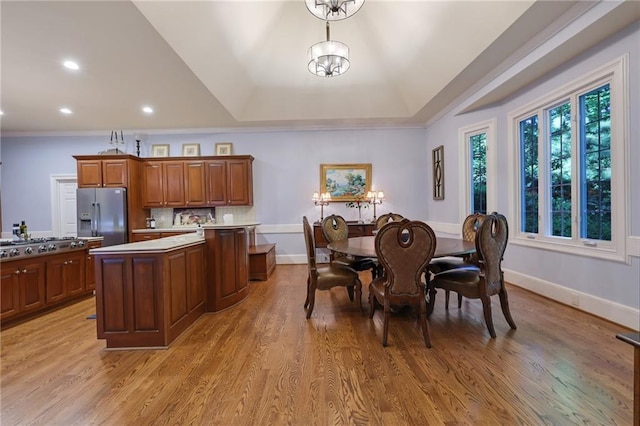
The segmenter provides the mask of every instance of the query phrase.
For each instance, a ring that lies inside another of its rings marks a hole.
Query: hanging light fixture
[[[305,0],[305,3],[308,9],[312,14],[320,19],[328,21],[335,21],[345,19],[353,15],[362,7],[364,0]]]
[[[308,68],[311,73],[318,76],[329,77],[340,75],[344,73],[348,70],[350,65],[349,58],[349,49],[347,45],[341,42],[330,40],[330,30],[329,23],[327,20],[326,25],[326,41],[320,42],[315,44],[310,47],[308,54],[309,61]]]

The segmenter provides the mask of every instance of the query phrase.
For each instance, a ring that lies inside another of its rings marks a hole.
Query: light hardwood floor
[[[221,425],[381,425],[632,425],[633,348],[614,337],[626,329],[509,285],[511,311],[519,329],[510,330],[501,312],[497,298],[492,302],[497,338],[491,340],[484,324],[480,301],[465,300],[460,311],[455,300],[447,313],[444,308],[444,296],[440,294],[429,322],[433,349],[425,348],[415,314],[405,310],[391,317],[388,348],[381,347],[382,312],[378,311],[373,320],[363,316],[342,287],[319,293],[311,320],[305,320],[306,265],[279,265],[269,282],[251,282],[249,299],[225,312],[204,315],[166,350],[105,351],[104,342],[96,339],[95,321],[85,318],[94,312],[93,298],[1,331],[1,425],[162,425],[166,424]],[[365,307],[369,274],[362,273]]]

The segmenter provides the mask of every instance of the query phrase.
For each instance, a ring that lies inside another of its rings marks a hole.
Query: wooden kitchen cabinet
[[[253,206],[252,162],[254,157],[248,156],[244,156],[239,158],[206,161],[206,168],[207,206]]]
[[[185,206],[185,194],[184,171],[185,165],[183,161],[148,161],[143,166],[143,206],[149,208],[181,207]]]
[[[208,257],[207,264],[208,269],[207,302],[207,311],[218,311],[229,307],[243,300],[248,295],[249,273],[248,235],[249,231],[245,228],[236,228],[232,229],[205,229],[205,236]]]
[[[83,293],[85,289],[84,280],[85,265],[84,260],[85,255],[83,251],[76,251],[53,256],[47,257],[46,264],[46,303],[52,303],[61,301],[68,297],[77,295]]]
[[[184,166],[185,199],[186,207],[202,207],[207,206],[206,189],[206,169],[204,161],[185,161]]]
[[[128,187],[128,178],[129,166],[128,159],[107,159],[103,160],[81,160],[77,161],[77,165],[78,187],[94,187],[98,188],[105,187]]]
[[[95,263],[94,256],[89,253],[90,249],[98,248],[102,246],[102,241],[90,241],[86,243],[85,256],[85,290],[95,290],[96,283],[95,274]]]
[[[3,263],[0,275],[0,319],[5,320],[20,314],[36,310],[44,306],[45,302],[45,269],[44,264],[40,261],[30,259]]]

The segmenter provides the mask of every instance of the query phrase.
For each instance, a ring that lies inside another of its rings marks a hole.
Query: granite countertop
[[[90,250],[90,254],[106,254],[115,253],[138,252],[158,253],[204,243],[205,240],[203,236],[199,236],[194,232],[183,235],[168,237],[152,240],[109,246]]]
[[[104,239],[103,236],[98,236],[96,237],[78,237],[79,240],[88,241],[101,241]]]
[[[134,233],[143,233],[166,232],[182,232],[186,233],[193,232],[197,229],[197,225],[183,225],[179,226],[176,226],[160,228],[147,228],[135,229],[131,231]],[[258,222],[235,222],[232,224],[226,224],[222,223],[218,224],[203,224],[202,227],[204,229],[225,229],[238,228],[253,227],[261,224]]]

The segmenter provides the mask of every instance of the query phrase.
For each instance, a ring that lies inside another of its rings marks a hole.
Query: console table
[[[370,236],[374,235],[373,232],[375,229],[375,223],[369,223],[347,222],[349,238],[353,237]],[[329,242],[324,238],[321,223],[313,223],[314,239],[316,248],[326,248]]]

